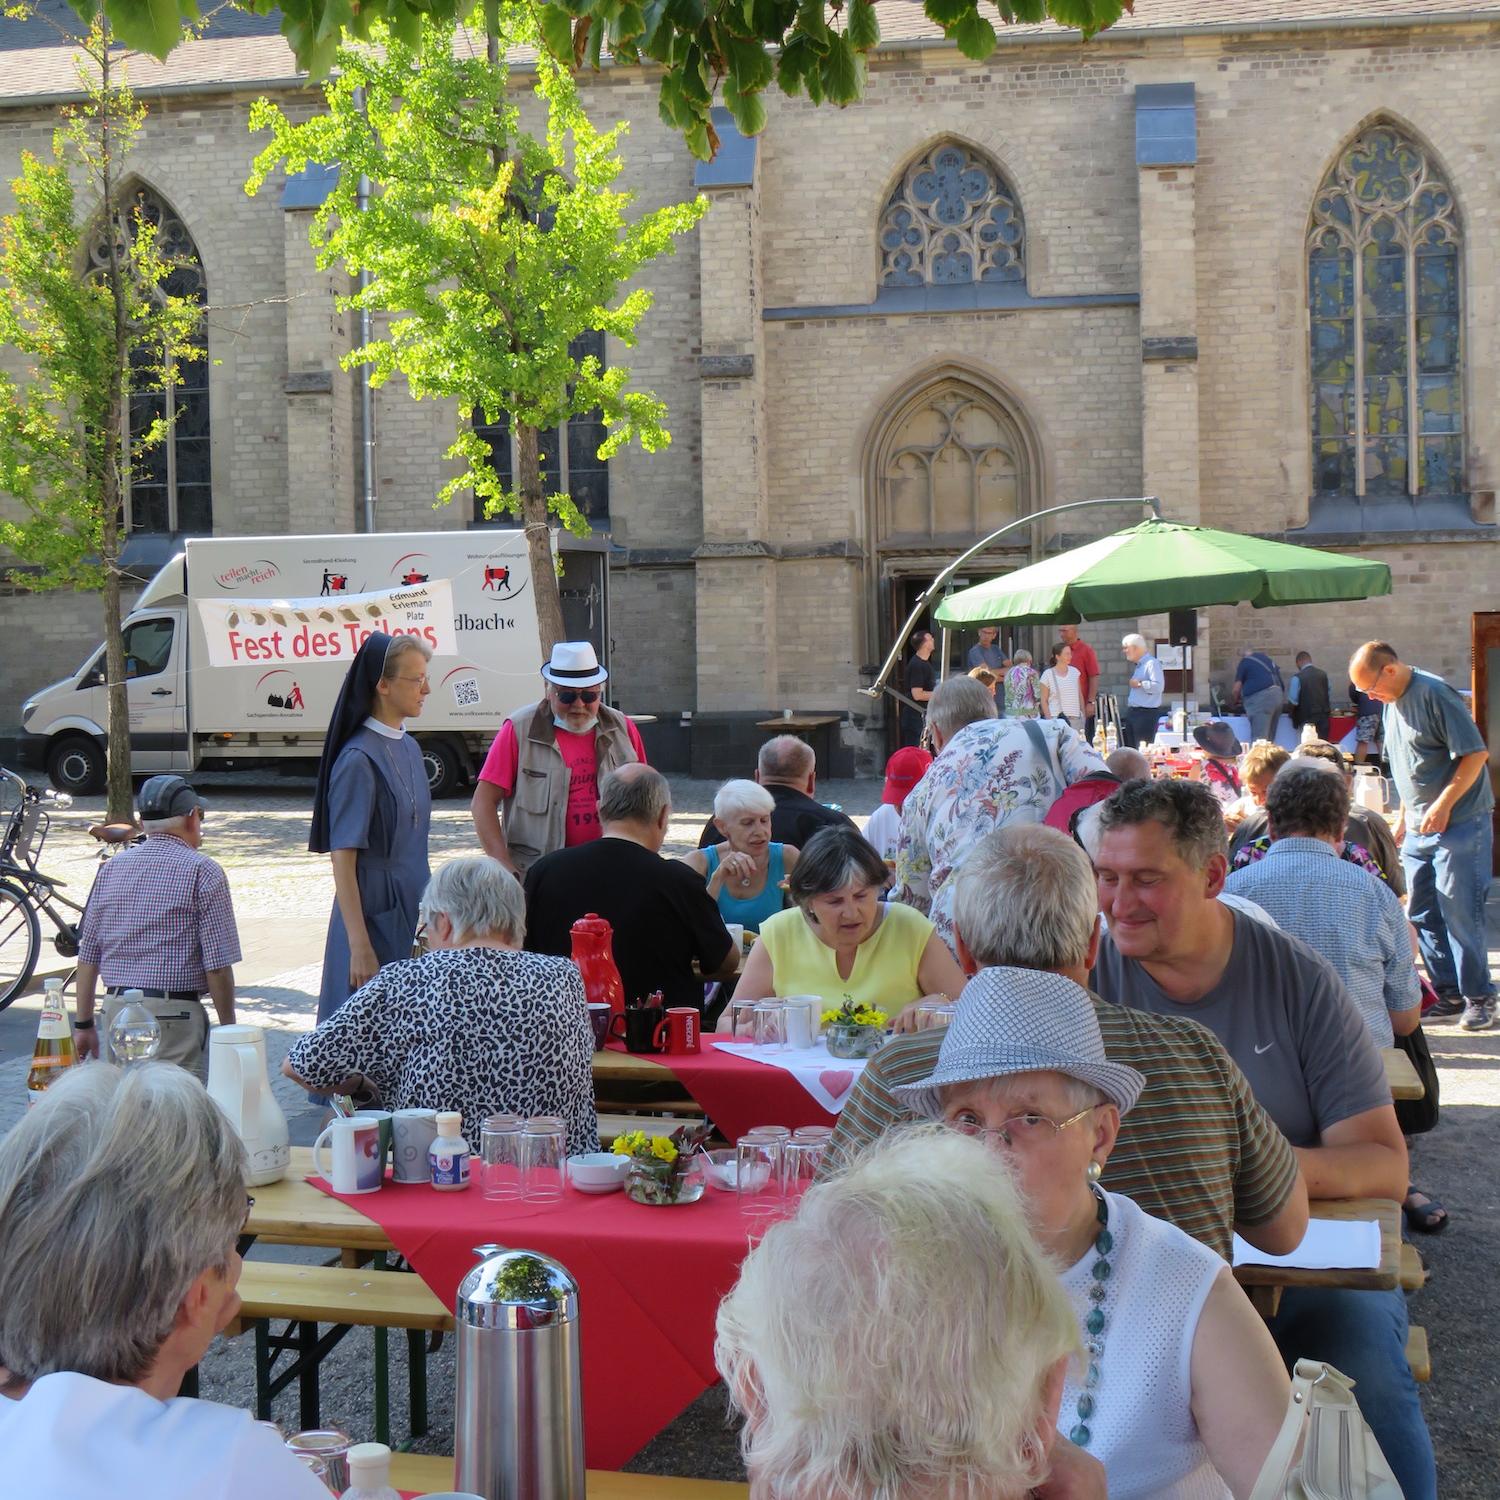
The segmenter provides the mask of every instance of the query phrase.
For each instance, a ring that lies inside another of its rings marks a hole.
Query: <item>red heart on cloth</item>
[[[854,1081],[855,1074],[849,1070],[823,1070],[818,1076],[820,1082],[834,1100],[838,1100],[849,1090]]]

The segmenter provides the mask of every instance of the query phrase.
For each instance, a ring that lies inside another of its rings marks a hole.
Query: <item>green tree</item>
[[[717,147],[709,112],[718,87],[741,132],[755,135],[766,121],[762,92],[773,79],[785,93],[845,105],[861,96],[865,55],[880,37],[874,0],[531,0],[536,9],[539,28],[553,57],[568,64],[598,66],[604,51],[624,64],[648,61],[661,67],[660,107],[663,118],[681,131],[694,154],[707,159]],[[329,71],[343,36],[369,40],[384,26],[413,46],[425,18],[444,25],[462,15],[472,0],[246,0],[246,8],[262,13],[279,10],[282,29],[301,66],[319,76]],[[970,59],[983,60],[996,45],[995,22],[1033,24],[1049,19],[1089,37],[1117,21],[1134,0],[923,0],[925,13]],[[103,0],[113,26],[128,43],[164,58],[198,14],[196,0]],[[82,12],[91,0],[69,0]]]
[[[125,531],[123,512],[132,465],[169,435],[161,416],[125,438],[130,396],[162,390],[174,362],[199,355],[199,305],[163,291],[174,267],[158,250],[155,228],[128,199],[126,160],[145,115],[119,71],[105,24],[96,20],[79,44],[83,102],[67,108],[53,137],[50,161],[26,152],[13,188],[17,207],[0,224],[0,340],[21,372],[0,371],[0,488],[18,501],[18,518],[0,522],[0,543],[31,567],[11,570],[10,581],[31,589],[73,588],[103,592],[108,694],[108,816],[118,821],[132,818],[129,729],[119,559]]]
[[[272,130],[272,142],[257,156],[247,190],[254,194],[274,169],[301,170],[310,162],[339,162],[339,182],[313,219],[311,234],[321,268],[338,262],[367,281],[345,304],[386,316],[384,334],[345,356],[345,367],[368,363],[377,386],[399,371],[414,397],[447,397],[492,422],[508,412],[516,437],[515,489],[503,489],[486,444],[465,420],[446,456],[466,466],[437,497],[446,502],[472,488],[490,513],[518,514],[526,531],[544,649],[562,636],[561,608],[550,546],[549,512],[580,534],[588,526],[567,494],[543,492],[538,435],[568,417],[599,409],[608,434],[599,455],[608,458],[633,439],[652,452],[669,442],[664,404],[651,393],[629,389],[629,369],[572,353],[579,335],[598,330],[631,346],[652,294],[639,286],[620,296],[623,285],[694,225],[707,207],[702,199],[627,217],[630,196],[616,189],[622,125],[599,133],[581,109],[571,74],[544,54],[537,67],[534,96],[510,88],[503,52],[536,43],[533,11],[517,3],[484,17],[487,47],[451,22],[424,23],[413,41],[381,25],[372,29],[373,46],[348,46],[338,53],[338,74],[324,86],[328,112],[296,124],[265,99],[251,108],[251,128]],[[544,138],[522,129],[521,105],[529,100],[546,118]],[[372,184],[366,208],[360,210],[360,175]]]

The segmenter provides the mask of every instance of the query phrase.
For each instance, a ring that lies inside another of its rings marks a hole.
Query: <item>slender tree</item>
[[[0,523],[0,542],[29,567],[11,570],[10,581],[30,589],[97,589],[103,597],[108,695],[108,816],[125,821],[131,817],[129,714],[122,626],[120,554],[124,535],[123,512],[132,465],[168,437],[167,418],[158,416],[125,438],[130,396],[162,390],[175,362],[200,355],[198,304],[163,291],[173,267],[158,249],[156,227],[126,194],[127,159],[145,116],[122,74],[105,22],[98,16],[78,44],[82,101],[63,110],[49,161],[27,152],[13,188],[16,209],[0,223],[0,340],[21,372],[0,370],[0,488],[19,502],[19,517]]]
[[[515,488],[504,488],[483,438],[464,420],[446,456],[464,465],[437,497],[444,503],[473,489],[491,513],[519,515],[527,536],[544,649],[562,636],[562,618],[551,548],[549,514],[580,534],[588,525],[568,494],[545,492],[538,436],[568,417],[598,410],[609,433],[599,454],[608,458],[633,439],[652,452],[669,442],[664,404],[653,394],[629,388],[629,369],[575,354],[580,335],[597,330],[631,346],[652,294],[625,284],[694,225],[707,207],[702,199],[629,216],[630,197],[614,186],[623,166],[616,150],[625,126],[598,132],[580,106],[572,76],[542,51],[531,90],[511,84],[504,54],[537,44],[532,6],[494,3],[474,15],[475,31],[428,21],[414,39],[376,26],[372,45],[342,48],[335,77],[325,85],[327,112],[296,124],[266,99],[252,107],[251,128],[271,130],[273,139],[257,157],[247,189],[254,194],[277,167],[300,171],[309,161],[341,163],[338,184],[313,219],[310,233],[322,268],[338,262],[367,281],[345,304],[385,315],[384,333],[346,356],[345,367],[368,362],[377,386],[399,371],[415,397],[448,397],[491,422],[508,413],[516,438]],[[522,126],[522,104],[546,118],[540,139]],[[373,185],[366,209],[360,211],[360,176]]]

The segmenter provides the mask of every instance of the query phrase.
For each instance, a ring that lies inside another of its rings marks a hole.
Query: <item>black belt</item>
[[[201,999],[201,990],[167,990],[147,988],[135,986],[111,985],[106,988],[106,994],[121,996],[133,989],[138,990],[143,998],[173,1001],[196,1001]]]

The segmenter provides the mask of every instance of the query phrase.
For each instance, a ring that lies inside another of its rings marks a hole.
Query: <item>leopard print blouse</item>
[[[561,1116],[566,1122],[569,1154],[599,1150],[592,1072],[593,1044],[580,974],[572,961],[533,953],[485,948],[435,950],[419,958],[388,964],[330,1017],[294,1044],[288,1059],[295,1072],[315,1090],[329,1091],[357,1071],[378,1090],[377,1107],[461,1110],[465,1135],[477,1151],[481,1120],[494,1112]]]

